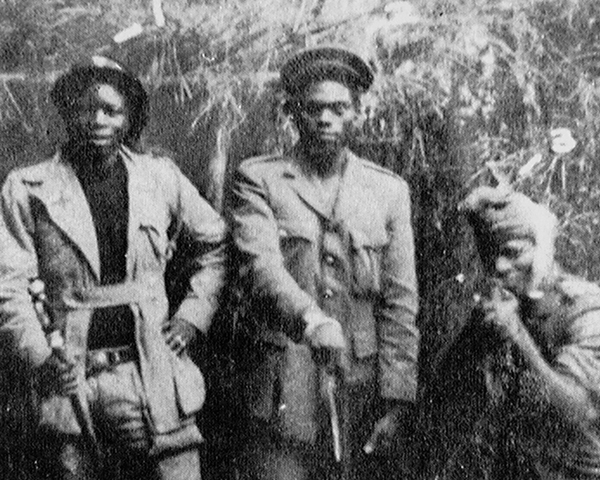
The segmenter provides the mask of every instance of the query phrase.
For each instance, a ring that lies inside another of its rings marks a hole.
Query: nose
[[[334,116],[332,111],[328,108],[323,108],[320,113],[319,117],[318,118],[320,124],[323,124],[328,125],[332,123],[333,119]]]
[[[92,113],[92,120],[94,124],[102,125],[106,123],[107,116],[103,109],[99,108]]]

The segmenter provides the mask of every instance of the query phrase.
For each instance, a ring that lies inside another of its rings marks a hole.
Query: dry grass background
[[[0,0],[0,179],[12,167],[35,161],[53,150],[64,134],[46,95],[52,83],[71,63],[92,54],[104,54],[122,62],[142,78],[152,96],[152,119],[145,136],[147,144],[167,149],[215,206],[221,209],[229,173],[243,157],[281,150],[292,140],[293,130],[280,111],[281,94],[277,87],[277,71],[282,62],[301,47],[330,43],[342,44],[364,55],[377,71],[377,81],[364,104],[364,122],[353,148],[406,177],[412,187],[422,307],[420,322],[423,334],[423,383],[429,379],[431,360],[464,323],[479,273],[469,232],[455,208],[470,187],[490,181],[490,164],[519,189],[554,208],[561,220],[560,257],[569,269],[595,280],[600,278],[598,133],[600,128],[599,41],[600,4],[594,0],[163,0]],[[566,154],[551,150],[550,131],[560,127],[569,128],[578,144]],[[135,23],[142,24],[143,34],[123,43],[115,43],[112,36]],[[166,23],[157,25],[154,6],[161,4]]]

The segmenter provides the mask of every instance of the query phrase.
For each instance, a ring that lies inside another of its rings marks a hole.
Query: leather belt
[[[87,375],[92,375],[102,371],[109,370],[120,364],[137,360],[137,354],[135,346],[121,346],[123,347],[105,348],[92,350],[88,351],[86,361],[86,371]]]

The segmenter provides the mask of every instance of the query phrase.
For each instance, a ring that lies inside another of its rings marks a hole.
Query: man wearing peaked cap
[[[200,479],[199,444],[203,441],[195,421],[205,396],[203,376],[186,351],[197,332],[208,330],[224,280],[225,224],[171,159],[140,151],[138,140],[148,117],[148,98],[140,81],[115,62],[99,56],[84,64],[77,65],[58,79],[50,95],[65,123],[68,140],[52,158],[9,173],[0,196],[0,293],[1,370],[15,372],[12,381],[35,385],[35,418],[41,422],[30,430],[41,448],[35,462],[44,478],[78,480],[113,478],[125,480],[143,479],[189,480]],[[190,272],[184,298],[170,316],[164,274],[179,233],[190,243]],[[61,341],[50,346],[46,335]],[[13,434],[3,428],[5,439]],[[16,432],[25,426],[14,424]]]
[[[296,95],[309,84],[320,79],[335,80],[361,93],[366,92],[373,83],[374,77],[370,68],[359,56],[345,49],[334,47],[321,47],[304,50],[285,63],[281,70],[280,76],[283,88],[290,95]]]
[[[281,68],[281,83],[286,95],[285,111],[291,116],[299,132],[298,144],[282,155],[253,158],[242,163],[236,175],[233,200],[234,240],[247,266],[251,300],[245,322],[255,326],[254,344],[262,347],[261,359],[246,375],[245,395],[253,436],[243,452],[241,474],[244,479],[373,479],[389,477],[383,466],[390,461],[395,441],[404,441],[403,452],[408,453],[408,433],[416,390],[419,334],[415,322],[418,305],[409,188],[402,178],[354,154],[348,147],[360,109],[360,97],[373,83],[373,73],[361,58],[343,48],[319,47],[299,52]]]
[[[491,280],[489,289],[474,310],[473,315],[440,365],[439,376],[434,383],[439,390],[439,404],[434,405],[440,431],[429,437],[442,448],[431,455],[435,465],[429,478],[452,478],[457,474],[462,478],[575,480],[580,479],[600,479],[600,354],[600,288],[594,284],[565,273],[553,257],[558,222],[551,211],[522,194],[506,188],[481,187],[472,192],[463,203],[463,208],[473,228],[482,259]]]

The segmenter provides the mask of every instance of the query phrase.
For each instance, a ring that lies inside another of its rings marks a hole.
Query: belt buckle
[[[105,353],[107,353],[108,363],[108,367],[110,368],[114,366],[119,363],[120,357],[120,352],[117,350],[110,350]]]
[[[93,351],[89,357],[88,364],[88,370],[91,372],[98,372],[112,369],[118,365],[127,361],[131,356],[131,347],[123,347],[125,348],[109,349],[100,349]]]

